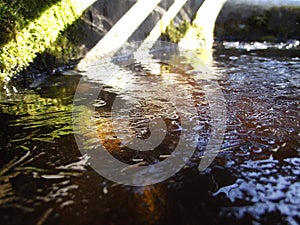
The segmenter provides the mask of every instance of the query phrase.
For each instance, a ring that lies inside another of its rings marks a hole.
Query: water
[[[142,152],[130,151],[115,138],[110,128],[105,126],[110,122],[107,114],[119,89],[108,85],[98,100],[92,103],[96,109],[94,119],[99,127],[98,134],[108,139],[107,146],[113,156],[131,165],[147,165],[168,159],[172,146],[180,136],[180,128],[177,123],[179,118],[174,109],[174,105],[165,103],[169,94],[177,94],[179,89],[191,93],[190,97],[194,99],[198,114],[197,119],[199,123],[195,130],[201,133],[195,153],[190,161],[175,175],[163,182],[142,188],[119,185],[100,176],[88,164],[88,155],[81,155],[76,144],[72,128],[72,101],[80,76],[57,75],[44,78],[32,84],[23,83],[16,86],[11,85],[3,88],[0,97],[1,126],[0,155],[1,162],[0,177],[0,210],[1,224],[125,224],[171,224],[299,224],[300,198],[300,120],[300,64],[299,51],[296,46],[288,50],[269,46],[265,49],[258,49],[249,44],[225,43],[225,47],[219,47],[215,52],[212,66],[225,98],[227,107],[227,124],[223,142],[218,155],[209,168],[202,172],[198,172],[198,164],[206,145],[211,131],[209,107],[204,87],[208,82],[195,80],[191,72],[179,70],[169,65],[159,65],[169,76],[163,78],[152,69],[136,64],[127,67],[126,71],[135,75],[130,78],[135,84],[135,91],[145,89],[149,83],[172,81],[173,85],[166,85],[168,91],[152,90],[160,93],[158,98],[140,98],[130,113],[131,118],[129,125],[120,118],[116,126],[119,134],[126,140],[127,135],[136,136],[142,140],[149,136],[149,121],[161,116],[167,127],[166,137],[162,146],[150,152]],[[97,86],[94,82],[86,80],[83,92]],[[133,92],[122,92],[121,100],[129,97]],[[147,76],[147,84],[143,78],[143,84],[139,76]],[[87,144],[93,146],[93,142]]]

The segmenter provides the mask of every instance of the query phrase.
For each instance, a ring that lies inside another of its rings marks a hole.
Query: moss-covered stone
[[[42,52],[54,43],[66,27],[78,19],[86,8],[86,6],[81,4],[79,0],[62,0],[59,2],[52,5],[47,9],[41,13],[39,17],[29,22],[23,29],[17,31],[16,35],[11,34],[6,36],[6,39],[11,39],[3,45],[0,51],[0,77],[11,76],[19,72],[31,63],[37,55]],[[3,13],[10,17],[13,13],[11,10],[7,9],[7,4],[2,2],[2,6],[6,8]],[[31,9],[31,5],[27,5],[27,8]],[[13,26],[11,27],[15,28],[18,26]],[[2,14],[2,21],[4,17]],[[17,20],[16,25],[19,20]]]
[[[173,43],[178,43],[184,36],[188,29],[191,25],[189,21],[187,21],[185,20],[178,24],[175,24],[174,21],[171,21],[169,25],[163,33],[164,36],[170,41],[175,42]]]
[[[48,0],[44,1],[32,0],[0,0],[0,46],[2,46],[16,36],[16,34],[24,28],[31,21],[40,16],[40,14],[60,0]]]

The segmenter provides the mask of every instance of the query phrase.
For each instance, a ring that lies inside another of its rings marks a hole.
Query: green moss
[[[191,40],[193,39],[198,41],[200,46],[204,47],[205,46],[207,45],[205,44],[207,40],[206,41],[207,37],[207,34],[205,32],[204,27],[201,27],[195,24],[192,24],[189,29],[189,35],[185,37],[188,38],[192,39]]]
[[[0,0],[0,46],[2,46],[16,36],[19,31],[20,31],[33,20],[41,15],[42,12],[49,8],[54,4],[61,0],[47,0],[43,1],[37,0]]]
[[[15,35],[14,38],[5,44],[0,51],[0,77],[11,76],[19,72],[25,68],[33,61],[37,54],[45,51],[45,49],[53,44],[64,29],[78,19],[82,13],[84,9],[81,5],[78,4],[76,0],[63,0],[52,6],[44,12],[39,17],[32,21],[24,28]]]
[[[167,39],[171,41],[176,43],[181,42],[182,46],[185,48],[194,50],[195,52],[202,61],[203,62],[209,62],[212,54],[210,50],[211,50],[211,46],[213,37],[213,31],[207,27],[206,29],[201,25],[199,25],[195,22],[182,21],[182,23],[176,26],[172,22],[169,26],[164,34]],[[192,60],[191,62],[192,66],[194,63]],[[197,61],[196,64],[199,65],[199,61]]]
[[[80,46],[82,45],[82,39],[86,37],[83,28],[82,23],[84,23],[84,21],[80,19],[63,31],[52,45],[46,49],[45,53],[48,55],[50,54],[55,60],[55,65],[57,66],[68,64],[71,60],[80,58],[82,55],[82,50]]]
[[[184,36],[186,33],[188,29],[191,25],[189,21],[184,20],[184,21],[177,25],[174,24],[174,21],[171,21],[169,26],[168,26],[166,30],[163,34],[168,40],[174,42],[174,43],[178,43]]]

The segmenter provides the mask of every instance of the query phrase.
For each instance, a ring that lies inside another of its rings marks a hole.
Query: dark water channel
[[[184,87],[191,92],[199,112],[199,126],[205,131],[199,140],[197,149],[192,159],[175,175],[163,182],[145,187],[131,187],[114,183],[102,177],[89,166],[87,155],[81,155],[75,140],[72,127],[72,112],[73,98],[80,76],[75,75],[59,74],[36,81],[3,87],[0,96],[0,134],[0,224],[166,224],[300,224],[300,55],[300,50],[296,47],[287,48],[288,44],[281,49],[277,46],[268,46],[228,43],[214,51],[213,69],[225,98],[227,107],[227,124],[223,143],[216,158],[204,172],[198,172],[198,164],[207,142],[210,130],[209,105],[206,100],[204,90],[189,75],[172,67],[166,67],[176,85]],[[178,131],[168,133],[163,147],[156,152],[141,154],[128,151],[111,138],[107,145],[115,157],[132,164],[143,161],[149,164],[162,160],[170,154],[168,147],[172,141],[178,139]],[[148,104],[148,115],[165,116],[167,125],[177,120],[176,113],[169,111],[166,115],[161,96]],[[101,109],[97,113],[100,129],[99,134],[104,138],[111,134],[110,128],[105,128],[106,121],[105,112]],[[107,104],[116,95],[111,87],[102,93]],[[144,69],[145,75],[153,82],[163,82],[160,78]],[[136,135],[147,135],[141,127],[135,127]],[[96,85],[91,81],[86,81],[87,89]],[[141,64],[126,69],[135,72]]]

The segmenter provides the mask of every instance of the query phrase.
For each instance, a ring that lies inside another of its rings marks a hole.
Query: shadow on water
[[[88,156],[81,156],[77,147],[71,125],[73,96],[80,76],[57,75],[49,77],[37,84],[26,89],[8,86],[3,89],[0,96],[1,124],[0,156],[1,160],[0,179],[0,210],[1,224],[166,224],[299,224],[300,198],[299,194],[300,138],[299,104],[300,100],[299,58],[279,51],[252,51],[221,49],[215,51],[212,66],[225,97],[227,106],[227,129],[224,135],[224,141],[214,162],[203,172],[198,171],[199,158],[205,148],[210,131],[209,107],[201,83],[196,83],[188,72],[164,65],[157,70],[165,76],[155,74],[141,65],[132,65],[126,68],[131,75],[138,91],[146,85],[139,82],[139,76],[158,82],[170,79],[177,85],[190,91],[197,104],[199,124],[203,136],[199,138],[197,151],[185,167],[172,177],[161,183],[141,188],[120,185],[105,179],[88,166]],[[163,160],[159,156],[168,157],[168,144],[156,155],[128,152],[113,139],[107,140],[115,157],[125,161],[135,160],[144,160],[150,164],[152,159]],[[102,97],[108,105],[98,108],[98,125],[105,125],[107,120],[105,113],[109,108],[109,101],[115,97],[117,92],[114,87],[108,87],[102,92]],[[162,117],[166,112],[160,99],[150,99],[144,108],[149,114],[160,112]],[[86,80],[86,89],[80,90],[84,93],[96,84],[92,80]],[[143,134],[142,126],[131,126],[135,134]],[[104,137],[111,134],[109,129],[101,129],[97,132]],[[170,132],[168,139],[173,140],[175,133]],[[168,92],[176,94],[176,87]],[[122,94],[124,98],[131,93],[126,92]]]

